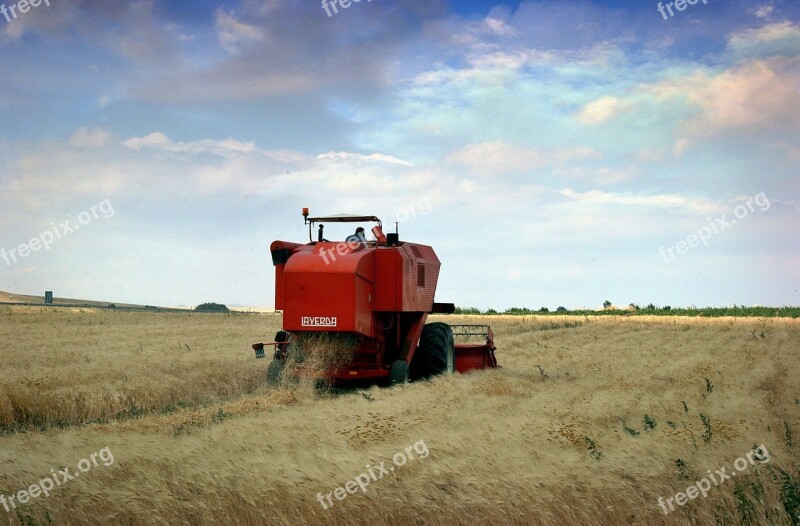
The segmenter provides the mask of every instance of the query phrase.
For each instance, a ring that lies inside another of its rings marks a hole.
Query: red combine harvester
[[[265,346],[274,346],[274,356],[267,373],[269,383],[278,382],[288,361],[303,375],[302,364],[288,359],[294,351],[302,354],[302,341],[321,336],[343,343],[349,350],[347,362],[325,371],[321,379],[337,382],[356,380],[387,381],[392,384],[405,383],[439,374],[497,367],[492,330],[486,325],[450,325],[440,322],[425,324],[429,313],[454,313],[454,304],[436,303],[434,298],[441,263],[430,246],[400,241],[397,233],[384,235],[380,220],[374,216],[347,216],[309,217],[308,208],[303,208],[303,217],[309,228],[309,244],[274,241],[270,248],[275,269],[275,309],[283,312],[283,329],[277,333],[274,342],[253,344],[258,359],[265,357]],[[367,241],[363,235],[351,235],[341,242],[329,241],[323,235],[324,223],[377,223],[371,230],[376,241]],[[318,224],[317,242],[312,240],[314,224]]]

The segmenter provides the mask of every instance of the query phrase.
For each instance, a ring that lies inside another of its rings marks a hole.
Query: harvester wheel
[[[270,363],[267,370],[267,381],[268,385],[273,386],[278,386],[281,382],[282,376],[285,364],[283,360],[273,359]]]
[[[390,370],[390,385],[404,384],[408,383],[409,375],[409,370],[408,365],[405,360],[399,360],[392,362]]]
[[[445,323],[438,322],[425,325],[421,335],[419,346],[414,355],[411,364],[409,374],[411,381],[423,379],[440,374],[448,374],[454,372],[454,339],[451,327]]]

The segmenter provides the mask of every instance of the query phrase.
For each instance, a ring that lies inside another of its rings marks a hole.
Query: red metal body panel
[[[498,367],[494,352],[496,349],[494,342],[494,337],[491,327],[482,325],[452,325],[453,332],[454,336],[467,338],[476,337],[486,338],[483,343],[466,343],[464,342],[455,344],[455,368],[457,372],[462,373],[472,370]]]
[[[389,377],[390,362],[400,359],[410,364],[415,352],[428,314],[433,311],[434,299],[441,263],[430,246],[402,242],[389,247],[363,243],[323,242],[303,244],[275,240],[270,247],[275,268],[275,307],[283,312],[283,329],[289,333],[308,332],[356,333],[363,338],[350,365],[329,374],[337,380]],[[455,367],[459,372],[492,366],[493,353],[485,345],[457,345]]]
[[[297,249],[284,266],[283,279],[284,331],[323,331],[354,332],[373,338],[372,306],[374,271],[374,251],[364,248],[354,251],[350,249],[342,256],[337,243],[316,243],[318,244]],[[279,287],[276,282],[276,294]]]
[[[406,312],[416,311],[425,312],[432,312],[435,292],[440,266],[440,262],[432,248],[428,246],[407,243],[397,249],[403,258],[402,304],[399,310]]]
[[[393,312],[400,310],[402,291],[401,281],[399,277],[402,270],[402,260],[397,250],[393,249],[378,249],[376,252],[376,261],[375,265],[376,275],[375,300],[375,311]]]
[[[284,310],[284,298],[285,298],[283,273],[284,269],[284,263],[276,262],[273,258],[273,262],[275,266],[275,272],[276,278],[275,282],[276,286],[275,293],[275,306],[276,310]],[[270,250],[273,255],[277,252],[286,251],[287,255],[304,246],[300,244],[296,243],[280,241],[275,241],[270,245]]]
[[[377,248],[375,282],[376,292],[375,310],[393,312],[431,312],[441,263],[430,246],[405,243],[398,248]]]
[[[362,314],[372,318],[372,312],[431,312],[441,263],[430,246],[407,243],[397,247],[365,247],[361,245],[354,248],[344,243],[325,242],[303,245],[277,241],[272,244],[272,250],[289,249],[290,257],[286,263],[276,265],[276,309],[284,311],[284,315],[290,320],[285,330],[305,330],[299,320],[303,317],[342,317],[341,329],[337,318],[337,330],[348,331],[355,330],[355,318],[359,317],[358,328],[364,329],[364,321],[360,319]]]
[[[491,348],[485,344],[457,344],[455,348],[455,368],[457,372],[463,373],[474,370],[497,367],[497,363]]]

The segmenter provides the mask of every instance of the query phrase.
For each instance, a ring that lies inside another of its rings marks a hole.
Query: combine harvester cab
[[[400,241],[397,233],[384,235],[380,220],[374,216],[345,216],[309,217],[307,208],[302,210],[305,222],[309,227],[309,244],[274,241],[270,248],[275,271],[275,309],[283,312],[283,329],[277,333],[274,342],[253,344],[257,359],[266,357],[265,347],[274,347],[273,359],[268,368],[268,382],[277,384],[288,365],[296,375],[309,374],[323,380],[342,382],[357,380],[381,381],[395,384],[427,378],[435,375],[497,367],[493,335],[489,325],[450,325],[439,322],[425,324],[430,313],[454,313],[454,304],[436,303],[434,299],[441,263],[430,246]],[[376,241],[366,241],[362,234],[349,236],[343,241],[329,241],[324,238],[324,223],[377,223],[372,229]],[[329,348],[337,348],[336,355],[323,363],[321,371],[304,367]],[[314,224],[318,225],[317,240],[313,240]]]

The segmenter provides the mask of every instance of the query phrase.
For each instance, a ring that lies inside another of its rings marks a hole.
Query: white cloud
[[[145,203],[162,199],[170,194],[200,201],[221,196],[280,198],[301,196],[324,196],[331,206],[357,202],[368,209],[371,203],[380,203],[384,208],[393,209],[405,203],[409,196],[435,195],[442,184],[439,172],[428,167],[416,171],[412,163],[381,152],[367,155],[348,152],[329,152],[313,156],[294,151],[260,149],[254,143],[231,138],[223,140],[174,141],[160,131],[123,141],[120,146],[108,140],[105,130],[82,130],[73,134],[72,143],[81,148],[37,148],[23,154],[3,173],[4,179],[0,181],[0,195],[12,200],[21,209],[35,210],[52,201],[82,203],[92,196],[123,196]],[[449,180],[454,186],[458,181]]]
[[[516,70],[546,65],[557,67],[573,67],[578,66],[590,68],[594,67],[607,68],[614,64],[620,64],[626,61],[624,52],[614,45],[606,43],[600,43],[593,46],[575,50],[546,50],[535,48],[514,49],[515,47],[496,49],[492,46],[476,46],[468,55],[469,64],[478,70]],[[472,71],[476,74],[480,71]]]
[[[395,164],[410,167],[414,166],[413,163],[385,154],[377,153],[366,155],[348,152],[337,152],[331,151],[317,156],[317,159],[344,160],[359,163],[363,163],[367,162]]]
[[[606,192],[598,190],[593,190],[585,192],[577,192],[569,188],[565,188],[558,193],[572,200],[588,203],[606,205],[618,205],[639,206],[659,208],[685,209],[700,213],[709,213],[720,209],[719,205],[706,198],[693,198],[677,194],[637,195],[629,192],[623,193]]]
[[[759,18],[765,18],[770,16],[774,11],[774,7],[770,5],[763,5],[759,6],[752,11],[755,16]]]
[[[592,46],[574,50],[554,50],[512,46],[500,48],[496,46],[477,43],[463,53],[468,66],[456,69],[450,66],[439,65],[435,68],[419,73],[413,78],[412,83],[415,87],[430,87],[451,84],[458,86],[474,83],[483,86],[492,86],[503,85],[512,80],[518,79],[530,69],[545,66],[552,68],[565,68],[572,71],[579,70],[605,70],[616,64],[624,64],[627,60],[624,52],[615,45],[603,42]]]
[[[752,129],[756,128],[763,129],[777,127],[797,128],[800,123],[800,94],[798,90],[800,83],[800,73],[783,70],[779,64],[757,61],[736,69],[725,72],[709,80],[705,85],[689,92],[690,99],[705,110],[698,127],[722,130],[732,127]]]
[[[128,139],[122,143],[130,149],[138,151],[147,148],[158,149],[169,152],[198,154],[203,153],[211,153],[219,155],[226,155],[232,153],[250,153],[256,150],[255,143],[251,142],[244,143],[233,139],[228,139],[223,141],[203,140],[191,142],[174,142],[161,132],[154,132],[144,137]]]
[[[586,125],[595,125],[604,123],[618,116],[632,107],[632,103],[628,101],[612,96],[605,96],[587,104],[578,112],[577,117],[578,121]]]
[[[147,149],[159,150],[174,153],[182,153],[194,155],[210,154],[229,158],[240,155],[249,154],[260,154],[275,160],[289,163],[306,161],[308,157],[300,153],[286,150],[264,150],[257,148],[254,141],[244,142],[231,138],[220,140],[207,139],[187,142],[175,142],[161,132],[154,132],[144,137],[126,139],[122,144],[130,150],[139,151]]]
[[[491,34],[502,36],[514,36],[516,33],[515,29],[503,21],[492,17],[486,17],[483,22],[485,26]]]
[[[784,21],[764,25],[754,28],[749,28],[731,34],[728,39],[728,51],[737,59],[779,56],[792,57],[800,55],[800,26],[794,22]]]
[[[477,70],[518,70],[524,67],[528,67],[546,64],[553,64],[560,59],[557,53],[550,51],[545,51],[533,49],[528,50],[514,51],[503,50],[486,52],[488,51],[484,51],[474,54],[469,57],[470,64]],[[479,71],[473,71],[474,75]]]
[[[676,157],[682,156],[689,147],[696,148],[701,144],[700,139],[723,136],[755,137],[796,133],[800,127],[800,60],[777,58],[769,60],[754,60],[744,62],[735,67],[715,73],[699,70],[692,71],[681,77],[650,84],[643,84],[637,88],[638,94],[654,97],[654,105],[665,107],[682,107],[683,118],[677,122],[674,150]]]

